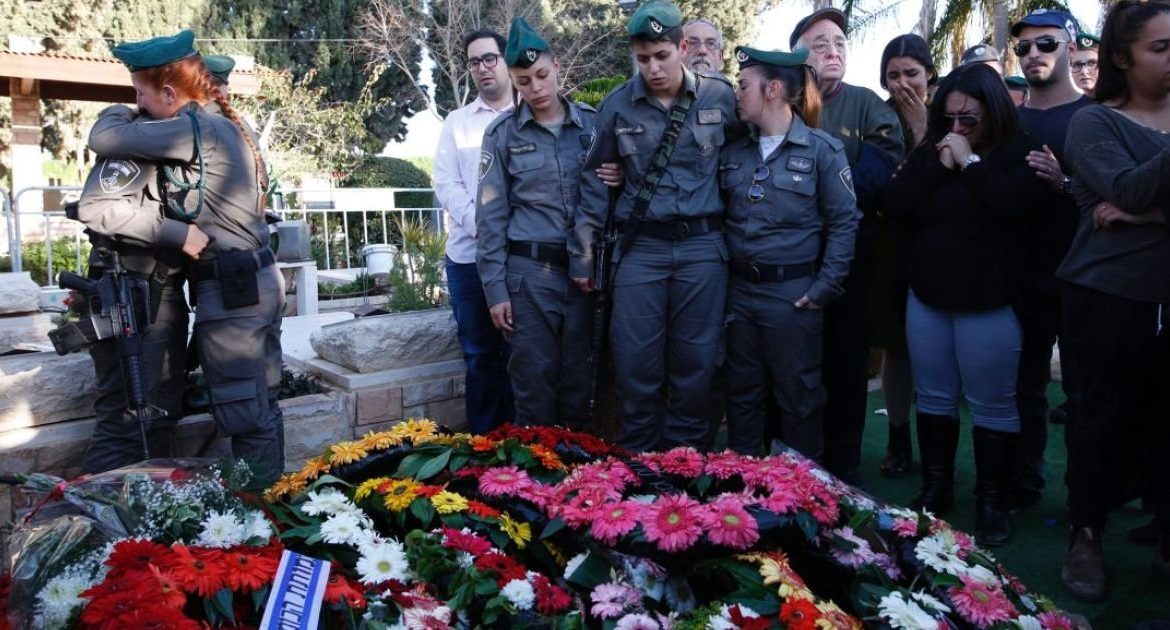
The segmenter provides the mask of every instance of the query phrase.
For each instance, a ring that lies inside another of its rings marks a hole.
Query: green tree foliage
[[[969,29],[983,29],[989,34],[980,41],[988,43],[1003,51],[1008,41],[1008,26],[1033,10],[1041,8],[1057,9],[1071,13],[1066,3],[1056,0],[948,0],[943,6],[943,14],[929,39],[936,61],[947,59],[956,64],[965,48],[966,36]]]

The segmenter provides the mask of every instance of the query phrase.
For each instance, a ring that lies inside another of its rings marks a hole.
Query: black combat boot
[[[976,426],[973,431],[976,474],[976,516],[975,537],[978,544],[987,547],[1003,546],[1011,536],[1010,515],[1006,501],[1012,478],[1012,474],[1019,434],[998,431]]]
[[[952,509],[954,501],[954,465],[959,433],[959,419],[955,417],[923,413],[919,412],[916,417],[923,482],[922,491],[911,503],[912,509],[925,510],[937,515],[944,514]]]
[[[911,432],[910,422],[901,425],[889,424],[888,442],[887,453],[879,467],[879,472],[887,478],[898,479],[905,477],[911,470],[913,463]]]

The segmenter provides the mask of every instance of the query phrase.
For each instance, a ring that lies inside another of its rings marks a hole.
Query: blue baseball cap
[[[1019,21],[1011,26],[1011,36],[1018,37],[1020,31],[1026,26],[1041,27],[1053,27],[1062,29],[1068,34],[1068,41],[1075,42],[1080,31],[1079,24],[1073,16],[1063,11],[1052,9],[1037,9],[1028,14]]]

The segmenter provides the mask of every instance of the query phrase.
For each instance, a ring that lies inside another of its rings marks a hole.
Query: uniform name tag
[[[316,630],[330,570],[329,562],[285,550],[282,555],[260,626],[260,630]]]
[[[788,170],[803,173],[811,173],[814,165],[814,160],[810,158],[794,156],[788,158],[786,169]]]
[[[531,143],[523,145],[509,147],[509,153],[512,155],[522,154],[534,152],[536,151],[536,147],[535,143]]]
[[[615,133],[619,135],[626,135],[641,134],[645,132],[644,126],[640,124],[636,124],[636,125],[620,126],[615,129]]]
[[[738,170],[742,167],[740,162],[730,162],[719,166],[719,171],[729,171]]]
[[[718,109],[704,109],[698,111],[698,122],[701,124],[718,124],[722,122],[722,110]]]

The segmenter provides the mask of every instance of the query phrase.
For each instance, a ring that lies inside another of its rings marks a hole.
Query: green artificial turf
[[[1103,540],[1109,579],[1109,598],[1101,604],[1085,604],[1074,599],[1063,590],[1059,572],[1068,541],[1066,491],[1063,481],[1066,459],[1062,426],[1050,424],[1046,460],[1046,489],[1040,503],[1015,515],[1013,519],[1014,535],[1008,544],[993,552],[1008,570],[1020,577],[1029,589],[1049,597],[1065,610],[1085,616],[1097,629],[1131,628],[1139,621],[1154,619],[1170,621],[1170,580],[1155,575],[1150,568],[1155,548],[1136,545],[1125,541],[1125,534],[1131,528],[1147,523],[1151,516],[1138,510],[1136,502],[1112,513]],[[885,479],[877,471],[886,449],[888,425],[886,416],[874,413],[885,406],[881,391],[870,393],[862,459],[862,474],[869,492],[882,500],[905,505],[915,496],[920,486],[917,443],[915,438],[915,470],[901,480]],[[964,410],[956,470],[956,509],[945,517],[957,527],[969,533],[974,530],[974,467],[970,434],[971,420]],[[1049,390],[1049,399],[1054,403],[1064,399],[1055,383]]]

